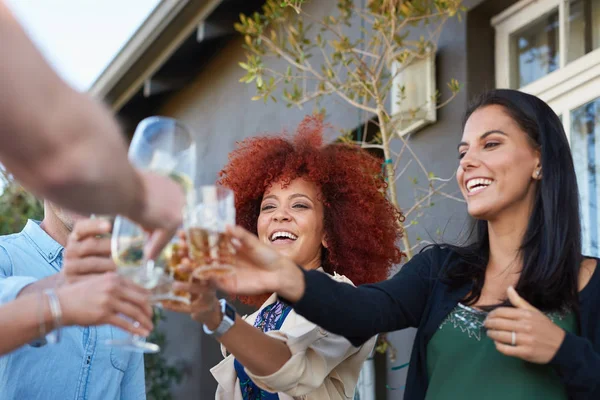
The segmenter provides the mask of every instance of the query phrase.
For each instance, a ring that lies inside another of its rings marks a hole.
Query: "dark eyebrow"
[[[308,199],[309,201],[314,203],[314,201],[308,196],[304,194],[298,193],[296,194],[294,194],[289,197],[290,201],[291,199],[300,198],[302,197]]]
[[[301,197],[305,198],[314,203],[312,199],[308,196],[300,193],[298,193],[290,195],[288,199],[292,199]],[[268,199],[277,199],[277,196],[273,195],[267,195],[269,196],[265,196],[262,201],[264,201]]]
[[[480,136],[480,140],[484,139],[492,134],[500,134],[505,136],[509,136],[506,133],[500,130],[491,130],[486,132]],[[459,150],[461,146],[468,145],[468,143],[464,142],[460,142],[457,147],[457,150]]]

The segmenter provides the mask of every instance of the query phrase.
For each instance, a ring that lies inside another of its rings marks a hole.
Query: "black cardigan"
[[[347,284],[336,282],[326,275],[316,271],[304,271],[306,290],[304,296],[293,306],[297,312],[330,332],[344,336],[355,346],[359,346],[376,334],[412,327],[418,328],[412,351],[404,399],[415,400],[424,399],[427,391],[428,379],[426,364],[427,344],[445,317],[471,289],[471,283],[455,289],[450,287],[440,277],[442,272],[459,261],[458,256],[450,250],[439,247],[433,247],[412,258],[395,276],[388,280],[355,288]],[[600,399],[600,319],[596,308],[600,303],[600,265],[595,271],[587,286],[580,293],[580,336],[568,332],[551,364],[555,368],[567,389],[570,399]]]

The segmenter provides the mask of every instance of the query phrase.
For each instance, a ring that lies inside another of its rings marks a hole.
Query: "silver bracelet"
[[[44,309],[45,311],[45,297],[43,293],[40,293],[39,296],[38,318],[39,326],[39,338],[42,339],[45,337],[46,333],[46,329],[45,314]]]
[[[37,348],[41,347],[47,344],[46,335],[45,307],[45,297],[43,292],[39,292],[38,312],[39,332],[39,337],[28,344],[31,346]]]
[[[59,342],[60,338],[60,330],[62,326],[62,312],[59,299],[54,290],[55,289],[45,289],[44,293],[48,298],[51,312],[53,320],[53,327],[54,329],[52,333],[48,335],[48,342],[54,344]]]

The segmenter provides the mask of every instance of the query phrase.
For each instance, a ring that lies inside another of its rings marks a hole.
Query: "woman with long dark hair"
[[[445,245],[432,246],[413,258],[390,280],[356,288],[340,284],[311,271],[304,271],[288,260],[278,256],[239,226],[230,231],[238,240],[237,287],[229,287],[221,281],[223,289],[249,294],[269,290],[290,301],[298,313],[333,333],[345,336],[356,346],[376,334],[411,327],[418,328],[410,362],[405,399],[483,398],[488,399],[595,399],[600,398],[600,327],[596,305],[600,303],[600,274],[597,270],[598,260],[582,256],[577,183],[569,144],[560,120],[547,104],[533,96],[513,90],[494,90],[483,95],[467,112],[461,141],[458,146],[457,182],[467,202],[469,214],[477,220],[477,237],[471,245],[464,247]]]

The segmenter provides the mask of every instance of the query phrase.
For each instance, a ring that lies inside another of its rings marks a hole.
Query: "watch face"
[[[224,312],[225,316],[232,320],[233,321],[235,321],[235,316],[236,312],[234,308],[228,304],[226,304],[225,310]]]

